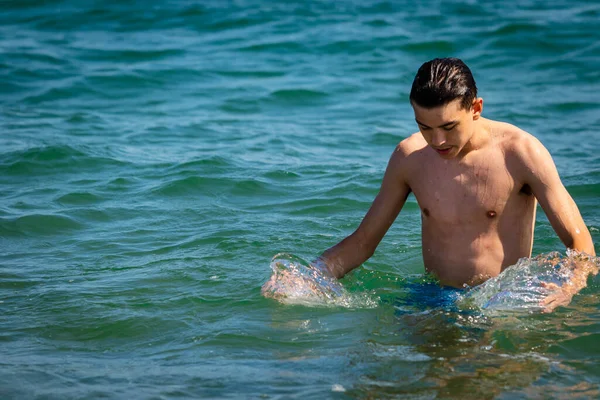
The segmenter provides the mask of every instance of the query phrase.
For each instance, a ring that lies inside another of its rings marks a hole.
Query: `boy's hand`
[[[587,280],[589,275],[596,275],[598,272],[598,265],[594,262],[593,258],[584,254],[576,254],[573,259],[572,276],[570,280],[561,286],[554,283],[542,283],[542,286],[552,292],[552,293],[539,303],[544,308],[544,312],[552,312],[556,307],[568,305],[571,301],[574,295],[587,286]]]
[[[553,292],[540,302],[540,306],[543,306],[543,313],[550,313],[556,308],[560,306],[564,306],[568,305],[571,301],[574,294],[567,290],[562,286],[560,286],[554,283],[547,283],[543,282],[541,286]],[[565,283],[565,287],[571,283]]]

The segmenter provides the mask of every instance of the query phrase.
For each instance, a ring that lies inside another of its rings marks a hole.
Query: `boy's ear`
[[[473,100],[472,109],[473,116],[473,120],[478,120],[481,115],[483,108],[483,99],[481,98],[477,98]]]

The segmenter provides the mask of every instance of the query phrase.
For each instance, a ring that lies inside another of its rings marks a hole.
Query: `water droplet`
[[[338,384],[333,384],[331,390],[334,392],[346,392],[346,390],[342,385]]]

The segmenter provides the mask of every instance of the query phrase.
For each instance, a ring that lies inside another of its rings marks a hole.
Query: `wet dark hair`
[[[461,107],[464,109],[469,109],[477,95],[477,89],[475,81],[469,68],[463,61],[457,58],[437,58],[423,64],[419,69],[414,79],[411,90],[410,97],[411,103],[427,108],[433,108],[447,104],[458,98],[461,99]]]

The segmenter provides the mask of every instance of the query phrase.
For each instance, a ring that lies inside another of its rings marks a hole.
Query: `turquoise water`
[[[421,263],[419,209],[412,197],[374,256],[341,284],[359,302],[346,306],[287,305],[262,297],[259,290],[271,273],[270,260],[281,251],[311,259],[355,229],[377,192],[387,160],[397,142],[417,130],[407,94],[416,69],[432,57],[458,56],[470,64],[485,102],[484,116],[517,124],[547,145],[595,240],[600,236],[600,99],[600,4],[581,1],[460,2],[330,1],[117,1],[1,1],[0,7],[0,398],[131,398],[596,398],[600,396],[600,320],[597,277],[570,305],[548,315],[491,316],[464,312],[448,306],[407,304],[409,293],[430,288]],[[564,249],[541,211],[536,225],[535,254]]]

